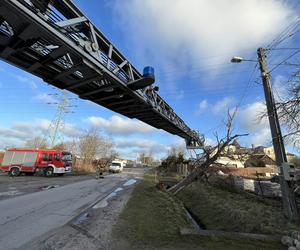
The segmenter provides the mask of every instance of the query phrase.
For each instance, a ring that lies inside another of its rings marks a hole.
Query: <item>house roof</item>
[[[240,148],[241,147],[237,140],[238,139],[234,139],[234,141],[229,145],[237,146],[235,147]]]
[[[248,159],[252,161],[253,160],[268,160],[274,162],[275,165],[275,161],[267,155],[265,154],[254,154]]]

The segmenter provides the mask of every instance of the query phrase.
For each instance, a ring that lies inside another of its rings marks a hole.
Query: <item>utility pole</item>
[[[278,168],[280,184],[281,188],[283,205],[285,217],[286,215],[290,221],[295,221],[298,216],[297,212],[297,208],[294,194],[289,182],[284,178],[283,169],[283,163],[287,162],[284,144],[281,132],[280,125],[278,117],[274,98],[271,86],[270,76],[267,65],[265,51],[263,48],[259,48],[257,51],[259,63],[263,85],[267,108],[268,115],[272,138],[276,161]]]

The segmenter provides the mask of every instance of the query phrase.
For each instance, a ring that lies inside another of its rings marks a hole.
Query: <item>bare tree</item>
[[[59,142],[61,143],[55,144],[52,148],[52,149],[59,150],[65,150],[65,143],[63,142]]]
[[[83,164],[91,164],[95,165],[96,169],[97,176],[99,176],[105,168],[107,168],[113,159],[117,157],[117,153],[114,149],[114,145],[112,139],[101,136],[99,130],[95,128],[90,128],[84,135],[80,137],[78,144],[79,152],[80,156],[83,160]]]
[[[197,160],[195,164],[196,166],[194,170],[185,178],[177,184],[172,187],[168,190],[171,193],[175,194],[190,184],[195,180],[200,177],[206,174],[208,167],[214,164],[226,147],[235,139],[241,136],[245,136],[247,134],[239,135],[237,134],[232,136],[232,131],[233,121],[237,111],[237,109],[232,113],[228,111],[227,120],[225,124],[226,126],[226,134],[224,138],[220,139],[216,132],[215,135],[217,142],[217,146],[207,146],[203,148],[203,152],[202,156]]]
[[[288,96],[282,97],[284,96],[279,96],[279,93],[277,93],[279,99],[277,105],[278,115],[281,122],[285,125],[287,129],[287,133],[284,137],[285,139],[299,149],[300,147],[300,70],[298,70],[294,73],[293,73],[287,83],[283,83],[286,87],[288,91]]]
[[[71,153],[76,155],[77,153],[78,155],[78,139],[72,138],[74,139],[64,142],[64,149],[69,152],[71,152]]]
[[[100,150],[101,142],[101,137],[98,129],[94,128],[91,128],[84,134],[79,138],[78,146],[79,148],[80,157],[83,159],[83,163],[86,164],[86,163],[91,164],[92,162],[96,157]]]
[[[98,154],[99,159],[95,161],[96,169],[96,178],[100,178],[101,177],[103,172],[108,168],[113,160],[118,157],[118,153],[116,152],[114,148],[114,144],[111,138],[101,138],[101,140],[99,143],[100,152]]]
[[[27,148],[37,149],[36,148],[44,149],[48,148],[48,144],[46,139],[42,137],[38,136],[35,137],[26,141],[24,146]]]

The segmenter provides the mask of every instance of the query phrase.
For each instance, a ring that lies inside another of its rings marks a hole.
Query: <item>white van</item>
[[[121,161],[112,161],[112,162],[109,168],[109,172],[118,173],[123,171],[123,168],[125,164]]]

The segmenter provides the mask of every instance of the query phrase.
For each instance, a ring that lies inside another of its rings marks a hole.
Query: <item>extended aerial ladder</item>
[[[76,94],[81,98],[89,100],[130,118],[135,118],[155,127],[184,138],[188,148],[198,148],[203,146],[203,136],[188,127],[173,110],[157,93],[157,88],[153,87],[154,77],[151,68],[146,68],[143,75],[135,68],[70,0],[0,0],[0,55],[1,59],[41,78],[46,82],[59,88],[68,90]]]

